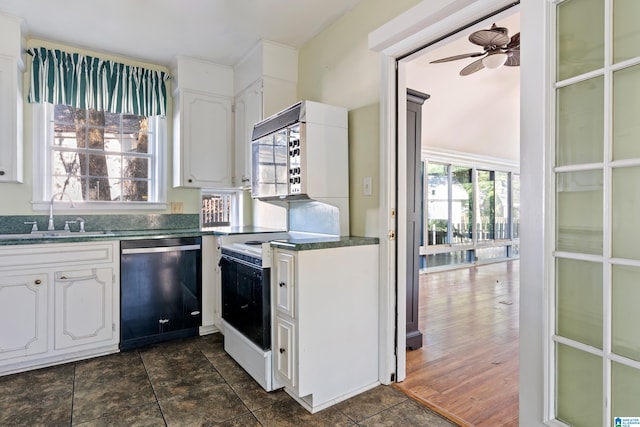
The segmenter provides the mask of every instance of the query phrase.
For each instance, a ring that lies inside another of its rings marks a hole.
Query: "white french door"
[[[553,251],[550,264],[553,271],[553,286],[550,295],[550,363],[551,369],[550,400],[552,418],[571,426],[616,427],[624,423],[623,417],[640,417],[640,330],[637,313],[640,302],[640,24],[640,2],[636,0],[566,0],[553,3],[551,24],[555,37],[555,142],[552,146],[554,161],[551,176],[555,215]]]

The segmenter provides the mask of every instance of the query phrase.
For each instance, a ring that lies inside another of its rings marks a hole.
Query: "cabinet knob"
[[[285,287],[286,285],[286,283],[284,282],[280,282],[279,285],[281,287]]]
[[[39,279],[37,279],[33,282],[37,285],[39,285],[43,282]]]
[[[280,348],[279,350],[280,354],[281,354],[285,353],[285,349],[284,348]]]
[[[161,324],[165,324],[169,322],[169,319],[159,319],[159,323]]]
[[[61,280],[65,280],[68,278],[65,276],[61,276],[60,278]]]
[[[194,181],[192,179],[188,179],[188,182],[191,183]]]
[[[0,170],[0,176],[1,176],[5,175],[5,171],[4,170]]]

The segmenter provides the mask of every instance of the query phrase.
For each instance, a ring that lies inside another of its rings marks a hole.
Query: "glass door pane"
[[[505,172],[495,172],[495,204],[494,227],[494,239],[505,239],[509,238],[509,229],[508,225],[509,221],[509,174]]]
[[[491,171],[478,170],[477,174],[478,188],[478,213],[476,217],[477,226],[477,241],[494,240],[495,210],[495,173]]]
[[[638,141],[640,137],[640,120],[638,120],[640,113],[640,66],[637,65],[632,67],[626,68],[618,71],[613,74],[613,160],[636,158],[640,157],[640,145]]]
[[[520,237],[519,229],[520,225],[520,174],[512,174],[512,237],[515,239]]]
[[[562,80],[601,68],[604,64],[604,0],[568,0],[560,3],[557,8],[557,81]]]
[[[572,426],[591,427],[602,427],[603,413],[602,358],[562,344],[557,344],[556,351],[557,358],[556,362],[557,374],[556,379],[557,391],[556,402],[557,408],[556,415],[558,419]]]
[[[556,166],[602,162],[604,153],[603,149],[604,129],[604,78],[600,76],[567,86],[558,89],[556,95],[557,113]]]
[[[427,221],[428,245],[444,244],[448,243],[447,238],[449,227],[449,182],[448,165],[436,163],[428,163],[428,179],[427,184],[428,188],[427,197]]]
[[[467,243],[472,241],[472,226],[473,220],[472,216],[473,196],[472,169],[467,167],[451,166],[452,174],[452,228],[453,230],[452,243]]]
[[[602,265],[598,263],[561,258],[556,261],[557,284],[556,289],[556,334],[598,348],[602,348],[603,319],[602,296]]]
[[[561,251],[594,254],[602,254],[603,236],[603,214],[602,210],[603,196],[603,175],[601,170],[592,171],[557,173],[556,226],[556,248]]]
[[[638,223],[640,208],[640,199],[638,196],[638,184],[640,181],[640,167],[629,167],[627,168],[616,168],[613,170],[612,207],[612,251],[614,257],[640,260],[640,227]]]
[[[615,0],[613,3],[613,29],[614,63],[620,62],[640,55],[640,27],[638,24],[640,17],[640,3],[636,0]]]
[[[611,414],[613,419],[617,417],[640,417],[640,371],[631,367],[614,362],[612,365],[612,410]],[[612,426],[616,427],[612,420]]]
[[[640,267],[635,267],[614,265],[612,271],[612,349],[614,353],[640,362],[640,337],[636,317],[638,303],[640,300]]]

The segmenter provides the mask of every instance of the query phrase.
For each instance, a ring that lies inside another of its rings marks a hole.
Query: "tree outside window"
[[[150,186],[153,175],[152,164],[155,158],[150,139],[155,136],[150,132],[149,118],[145,116],[118,114],[101,111],[89,110],[58,104],[53,107],[52,125],[53,129],[50,151],[51,171],[51,194],[62,191],[69,194],[74,200],[95,201],[150,201]]]

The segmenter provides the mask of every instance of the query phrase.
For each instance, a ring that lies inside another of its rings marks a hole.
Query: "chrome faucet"
[[[49,231],[53,231],[55,230],[53,217],[53,212],[54,200],[57,196],[61,196],[59,200],[62,200],[62,197],[65,196],[69,199],[72,208],[75,207],[72,198],[67,193],[63,192],[59,192],[54,194],[53,194],[52,198],[51,196],[49,215],[48,226],[47,230]]]

